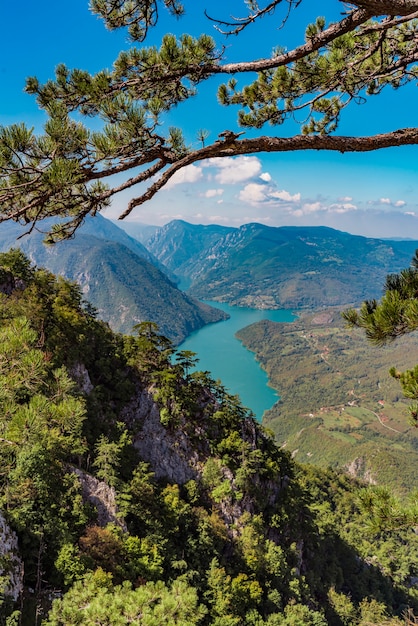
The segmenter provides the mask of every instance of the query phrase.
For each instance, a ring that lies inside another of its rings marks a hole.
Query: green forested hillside
[[[190,284],[189,293],[199,298],[227,302],[232,305],[256,308],[311,308],[359,303],[367,298],[380,297],[382,285],[388,273],[397,272],[408,265],[418,243],[411,241],[390,241],[356,236],[325,227],[269,227],[262,224],[247,224],[235,229],[192,225],[176,220],[157,230],[146,244],[155,256]]]
[[[175,350],[152,323],[140,323],[135,336],[116,335],[83,304],[79,287],[42,269],[35,269],[17,250],[0,256],[0,512],[8,526],[7,537],[17,534],[19,552],[12,557],[2,536],[0,556],[0,623],[50,626],[139,625],[263,626],[400,625],[418,609],[417,573],[418,539],[407,510],[393,515],[392,528],[382,525],[382,505],[397,510],[389,495],[377,495],[341,474],[298,466],[249,415],[244,408],[205,372],[189,373],[194,354]]]
[[[404,398],[398,381],[388,374],[392,365],[401,369],[412,367],[418,362],[418,338],[410,334],[385,347],[372,346],[365,339],[363,332],[346,328],[338,309],[312,313],[303,313],[294,323],[276,324],[265,320],[241,330],[237,335],[249,349],[253,350],[268,374],[271,383],[278,391],[281,397],[279,402],[264,415],[264,423],[274,431],[279,444],[289,450],[298,461],[324,467],[330,466],[343,469],[369,481],[388,486],[404,494],[417,487],[416,470],[418,459],[418,434],[416,429],[408,423],[408,401]]]
[[[201,273],[206,271],[205,267],[207,263],[211,264],[212,255],[211,250],[227,235],[236,232],[235,228],[213,224],[209,225],[196,225],[180,220],[174,220],[155,230],[144,243],[148,250],[168,268],[180,277],[192,281]]]
[[[107,322],[116,332],[130,333],[136,323],[146,320],[152,320],[158,324],[162,332],[176,343],[180,343],[192,332],[208,323],[226,319],[223,312],[203,304],[181,292],[172,281],[170,271],[162,272],[160,263],[144,247],[103,217],[86,219],[75,239],[60,242],[51,247],[43,244],[44,233],[36,231],[27,236],[17,239],[25,230],[19,225],[8,223],[3,225],[0,235],[0,250],[6,251],[12,246],[19,246],[34,262],[79,284],[85,296],[96,309],[99,317]]]

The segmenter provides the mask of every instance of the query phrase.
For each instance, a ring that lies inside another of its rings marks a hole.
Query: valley
[[[176,220],[161,228],[135,228],[135,239],[103,217],[85,222],[76,239],[48,247],[42,244],[42,233],[36,232],[19,240],[19,245],[38,264],[78,282],[85,296],[114,329],[129,335],[135,323],[148,320],[158,323],[161,332],[183,348],[197,353],[199,370],[208,371],[273,431],[277,441],[301,462],[343,469],[362,479],[387,485],[403,494],[415,484],[414,468],[418,446],[415,432],[407,424],[407,406],[398,384],[387,374],[391,365],[406,368],[418,363],[418,345],[412,335],[381,350],[368,345],[362,332],[345,330],[339,311],[344,307],[359,304],[364,297],[380,297],[385,275],[407,266],[418,242],[377,240],[354,236],[327,228],[272,228],[252,223],[238,229],[219,226],[197,226]],[[2,250],[16,243],[16,227],[7,223],[2,230]],[[175,284],[188,285],[188,292],[179,291]],[[231,317],[235,319],[221,324],[210,323]],[[289,323],[297,309],[299,318]],[[188,296],[195,293],[203,302]]]
[[[418,610],[416,579],[418,537],[414,529],[414,510],[402,506],[392,496],[364,489],[364,484],[336,471],[298,464],[227,390],[207,372],[190,372],[191,354],[177,349],[150,324],[144,323],[136,336],[114,334],[107,325],[91,316],[78,286],[33,266],[19,250],[0,254],[1,347],[0,372],[0,623],[5,626],[74,626],[82,624],[146,624],[159,624],[201,626],[293,626],[297,625],[326,626],[402,626],[406,606],[412,619]],[[290,328],[293,324],[265,320],[256,323]],[[381,513],[388,505],[393,514],[382,521]]]
[[[0,626],[418,626],[418,239],[416,85],[418,74],[418,0],[334,0],[320,4],[301,0],[233,0],[227,3],[165,0],[82,0],[75,2],[3,2],[3,94],[0,124]]]
[[[172,583],[197,575],[202,613],[218,611],[219,600],[234,593],[231,607],[219,609],[219,624],[231,613],[236,623],[247,623],[247,615],[256,615],[260,626],[285,613],[293,625],[293,611],[317,623],[339,626],[345,610],[335,603],[350,603],[350,626],[360,622],[369,606],[380,617],[390,611],[397,626],[404,606],[415,607],[416,535],[411,531],[414,512],[407,499],[415,487],[418,437],[407,421],[407,405],[396,381],[388,376],[390,366],[410,367],[418,361],[418,341],[412,334],[381,350],[368,345],[362,332],[345,328],[338,306],[298,310],[296,320],[293,308],[267,308],[268,298],[251,299],[252,282],[246,296],[260,308],[230,307],[219,290],[216,302],[190,300],[198,308],[227,321],[211,324],[193,334],[190,325],[177,335],[178,351],[147,324],[140,326],[138,336],[114,333],[82,307],[81,295],[104,298],[120,323],[122,295],[138,292],[143,311],[152,323],[161,315],[172,334],[181,315],[174,293],[189,301],[189,296],[175,287],[175,282],[194,284],[194,277],[168,269],[153,251],[148,260],[103,223],[102,237],[90,231],[49,249],[34,238],[25,241],[29,253],[72,274],[80,286],[69,287],[61,277],[45,279],[42,269],[31,270],[15,253],[4,257],[3,279],[4,347],[29,333],[21,324],[31,325],[30,345],[18,347],[33,358],[43,350],[48,354],[35,380],[52,399],[58,375],[52,368],[64,364],[74,379],[67,388],[86,403],[76,407],[80,417],[76,438],[65,426],[46,462],[56,470],[34,472],[44,495],[19,497],[23,485],[31,485],[31,465],[26,466],[26,455],[41,467],[42,446],[36,444],[52,436],[49,421],[61,407],[27,388],[26,359],[17,359],[19,380],[13,378],[7,358],[1,372],[16,405],[11,413],[4,411],[3,464],[12,478],[0,494],[3,504],[12,492],[13,501],[7,510],[11,526],[3,530],[30,547],[14,552],[12,559],[25,561],[27,586],[38,586],[36,569],[29,565],[39,559],[46,575],[36,594],[36,612],[42,603],[52,620],[82,588],[89,598],[102,593],[93,580],[98,571],[116,582],[107,588],[111,597],[118,598],[118,580],[134,595],[139,575],[151,593],[178,594]],[[114,489],[120,511],[106,511],[83,486],[85,481],[99,489]],[[42,400],[42,412],[34,412],[36,428],[22,439],[19,417]],[[54,498],[73,503],[75,493],[79,509],[69,527],[65,507],[57,507]],[[64,598],[52,606],[44,597],[58,577]],[[382,515],[389,501],[395,528],[382,534]],[[19,290],[10,266],[33,282],[29,289]],[[389,256],[394,271],[413,242]],[[25,599],[22,603],[25,626],[32,623],[33,604]],[[50,550],[44,556],[37,538],[29,536],[33,523]],[[365,267],[352,282],[374,281]],[[191,350],[198,352],[200,371],[193,371]],[[368,492],[367,485],[389,488],[389,492]],[[405,529],[396,527],[398,514],[408,520]],[[192,340],[207,335],[202,351]],[[212,592],[219,579],[223,585],[216,599]],[[13,444],[14,439],[24,442],[21,454]],[[292,264],[289,256],[288,275],[303,261]],[[198,255],[210,257],[209,250],[201,246]],[[392,243],[370,243],[390,250]],[[383,255],[379,273],[388,266]],[[344,298],[355,301],[347,287]],[[127,308],[127,322],[132,323],[132,311]],[[161,284],[171,285],[171,291],[162,291]],[[194,259],[195,272],[203,267]],[[81,454],[74,455],[74,440]],[[27,595],[22,579],[16,579]],[[9,575],[17,577],[18,566]]]
[[[132,238],[110,221],[98,215],[94,218],[86,219],[76,238],[59,242],[52,246],[43,244],[46,229],[52,222],[47,220],[41,231],[35,230],[28,235],[22,236],[25,230],[22,226],[12,223],[3,224],[0,233],[0,251],[6,252],[11,247],[19,247],[36,264],[79,284],[86,300],[94,307],[99,318],[107,322],[114,331],[131,334],[135,325],[143,321],[150,320],[157,323],[162,333],[176,343],[181,342],[192,332],[208,323],[227,318],[222,311],[205,305],[177,288],[174,275],[138,241]]]
[[[402,395],[399,383],[389,375],[391,365],[403,369],[414,367],[418,360],[418,338],[412,335],[401,338],[391,345],[380,347],[370,345],[360,330],[347,329],[337,308],[317,313],[304,313],[293,323],[275,324],[266,319],[241,330],[236,334],[246,347],[254,351],[258,361],[267,372],[270,382],[280,395],[280,400],[264,414],[263,424],[272,429],[279,444],[290,451],[299,462],[341,469],[369,482],[388,486],[403,495],[416,486],[416,468],[418,449],[418,435],[415,428],[408,424],[408,401]]]
[[[418,244],[413,241],[390,241],[358,237],[325,228],[271,228],[257,224],[248,224],[238,229],[196,226],[176,221],[154,231],[146,244],[150,251],[184,281],[189,283],[189,293],[223,303],[240,307],[248,307],[267,312],[278,307],[298,312],[298,318],[292,322],[275,323],[270,317],[237,329],[236,336],[255,356],[254,364],[265,370],[271,390],[267,388],[271,406],[261,410],[263,424],[273,431],[277,442],[291,453],[299,462],[343,470],[371,484],[386,485],[402,496],[415,487],[418,437],[414,428],[408,424],[408,401],[404,399],[398,381],[389,376],[390,366],[406,369],[418,363],[418,339],[411,334],[381,349],[368,344],[363,331],[346,329],[340,313],[347,306],[357,306],[365,299],[380,298],[386,276],[407,267]],[[196,347],[202,363],[206,363],[205,351],[216,353],[207,368],[217,372],[221,361],[225,372],[220,375],[222,382],[240,377],[239,357],[225,356],[221,347],[216,358],[217,340],[222,341],[222,324],[215,326],[210,346]],[[238,380],[229,387],[231,393],[239,393],[244,403],[251,407],[254,395],[245,387],[252,386]],[[188,349],[195,350],[190,337],[185,344]]]

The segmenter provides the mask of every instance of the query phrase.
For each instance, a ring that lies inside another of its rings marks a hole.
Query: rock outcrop
[[[0,510],[0,601],[2,596],[11,597],[15,602],[23,591],[23,562],[19,555],[18,543],[17,536],[7,523],[5,518]]]
[[[97,511],[97,522],[99,526],[105,526],[110,523],[117,525],[126,530],[125,524],[118,514],[118,509],[116,501],[116,493],[114,489],[103,481],[99,480],[93,476],[76,468],[72,469],[80,481],[83,500],[90,503]]]
[[[134,441],[134,446],[143,460],[149,463],[157,479],[165,479],[173,483],[183,484],[189,480],[198,478],[199,472],[199,458],[189,439],[185,433],[177,429],[172,431],[161,425],[159,408],[154,399],[151,391],[145,389],[138,392],[124,412],[123,419],[131,424],[135,423],[138,431]]]

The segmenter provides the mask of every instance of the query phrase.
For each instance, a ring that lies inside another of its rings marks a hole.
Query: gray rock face
[[[171,482],[181,484],[198,477],[200,467],[197,452],[191,447],[190,442],[184,433],[179,430],[171,432],[161,424],[159,408],[149,390],[144,390],[138,393],[124,412],[123,419],[129,422],[134,422],[139,426],[139,431],[134,440],[134,445],[143,460],[150,464],[156,478],[163,478]]]
[[[196,426],[195,436],[199,441],[199,446],[192,442],[185,422],[180,422],[175,428],[167,428],[161,423],[159,408],[153,397],[152,389],[139,390],[121,416],[121,418],[138,432],[134,439],[134,445],[142,459],[148,463],[156,478],[181,485],[191,480],[202,481],[202,475],[206,462],[211,454],[209,445],[205,440],[204,427]],[[243,514],[255,515],[257,506],[253,496],[248,492],[237,502],[232,494],[213,504],[226,524],[230,535],[235,536],[240,535],[241,521]],[[268,506],[274,506],[278,499],[280,491],[286,486],[287,477],[283,476],[280,482],[264,480],[256,472],[252,478],[253,486],[257,485],[258,489],[264,493]],[[242,436],[254,451],[257,446],[257,433],[254,423],[245,419],[242,426]],[[240,491],[233,472],[227,467],[222,466],[223,479],[229,482],[233,493]],[[275,534],[271,533],[270,539],[276,540]]]
[[[91,475],[78,469],[74,468],[73,471],[79,478],[82,490],[82,495],[83,499],[93,505],[97,511],[97,521],[100,526],[105,526],[110,523],[117,525],[126,530],[125,522],[118,516],[118,509],[116,501],[116,494],[115,490],[104,482],[99,480]]]
[[[216,407],[216,398],[203,394],[201,399],[202,411],[202,419],[188,423],[186,416],[179,416],[168,425],[161,421],[160,407],[154,395],[159,390],[152,386],[144,388],[139,382],[136,389],[129,402],[118,416],[134,434],[133,444],[141,460],[148,464],[156,479],[175,484],[182,485],[192,480],[202,483],[205,465],[212,455],[211,448],[205,429],[205,420],[203,416],[203,408],[210,400]],[[240,534],[241,519],[244,514],[254,515],[258,506],[253,495],[254,489],[263,493],[266,505],[274,506],[282,489],[286,486],[287,477],[283,476],[281,480],[273,482],[262,478],[255,472],[251,477],[252,487],[237,500],[235,495],[243,490],[237,483],[234,472],[224,465],[221,469],[224,480],[230,483],[231,493],[212,503],[227,525],[231,536]],[[98,523],[103,526],[109,523],[115,523],[125,528],[124,522],[118,514],[115,491],[105,483],[84,472],[74,469],[79,478],[84,500],[90,502],[97,509]],[[253,451],[258,448],[260,435],[253,420],[243,419],[241,433],[244,442]],[[82,367],[77,366],[72,374],[87,393],[91,384],[87,371]]]
[[[2,513],[0,511],[0,595],[9,596],[16,602],[23,589],[23,563],[18,553],[18,542],[16,534],[8,525]]]
[[[87,368],[85,367],[83,363],[76,363],[73,367],[69,372],[71,376],[77,383],[80,389],[84,394],[88,395],[93,389],[93,388]]]

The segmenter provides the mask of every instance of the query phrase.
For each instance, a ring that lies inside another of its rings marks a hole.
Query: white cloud
[[[305,202],[300,206],[298,206],[293,210],[288,213],[296,217],[321,215],[321,219],[325,219],[326,215],[349,213],[350,212],[357,211],[357,206],[351,203],[340,203],[326,204],[320,201],[313,202]]]
[[[274,185],[266,185],[254,182],[252,183],[248,183],[240,192],[238,197],[241,201],[253,204],[267,203],[272,204],[290,203],[291,204],[298,203],[301,197],[300,193],[292,195],[287,190],[281,190],[277,191]]]
[[[323,210],[323,208],[320,202],[315,202],[313,203],[307,203],[303,204],[303,205],[299,211],[300,216],[301,215],[306,215],[306,214],[318,212],[318,211]]]
[[[240,201],[245,202],[252,204],[260,203],[266,201],[268,198],[265,185],[254,183],[249,183],[241,190],[238,197]]]
[[[202,167],[212,167],[218,170],[214,178],[221,184],[232,184],[249,180],[257,176],[259,176],[262,168],[260,160],[256,157],[242,156],[236,157],[226,157],[212,158],[202,162]]]
[[[271,198],[277,198],[277,199],[292,203],[299,202],[301,198],[301,194],[299,193],[292,195],[287,191],[285,190],[281,190],[279,191],[271,192],[270,195]]]
[[[353,198],[350,196],[345,196],[338,198],[338,201],[343,203],[350,202],[351,202]]]
[[[224,215],[210,215],[206,218],[209,222],[217,224],[222,222],[227,223],[229,223],[231,221],[229,217]]]
[[[346,203],[348,204],[343,204],[335,207],[333,211],[333,212],[338,213],[346,213],[352,211],[356,211],[357,209],[357,207],[355,205]]]
[[[222,195],[224,192],[224,190],[222,189],[209,189],[203,194],[205,198],[210,198]]]
[[[163,214],[163,213],[159,216],[161,220],[165,220],[169,221],[174,220],[181,220],[186,219],[187,216],[186,216],[182,214]]]
[[[202,172],[202,168],[196,166],[192,164],[187,166],[176,172],[164,187],[164,189],[169,189],[179,184],[188,183],[194,183],[201,179],[203,175]]]
[[[345,213],[351,211],[355,211],[357,210],[357,206],[349,202],[344,202],[346,203],[339,203],[331,204],[329,207],[329,212],[332,213]]]
[[[266,182],[270,182],[272,180],[271,175],[267,172],[265,172],[261,174],[259,178]]]
[[[373,201],[369,201],[368,204],[372,205],[377,206],[383,205],[388,206],[395,208],[399,208],[403,207],[407,204],[406,201],[400,199],[395,201],[387,197],[382,197],[378,199],[380,200]]]
[[[292,216],[295,217],[301,217],[305,214],[303,210],[299,209],[295,209],[297,210],[292,211]]]

